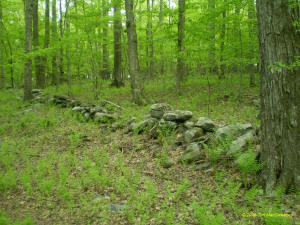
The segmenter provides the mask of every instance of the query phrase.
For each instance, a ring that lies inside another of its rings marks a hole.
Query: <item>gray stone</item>
[[[124,125],[120,123],[116,122],[114,122],[111,126],[112,130],[115,131],[118,129],[124,128]]]
[[[149,114],[150,114],[152,118],[161,119],[166,111],[168,111],[173,110],[172,106],[168,105],[170,104],[162,103],[159,103],[155,104],[150,107]]]
[[[193,113],[189,111],[181,110],[172,110],[174,111],[170,111],[166,112],[163,116],[163,119],[167,121],[180,122],[184,122],[190,119],[191,118],[192,118]]]
[[[253,141],[254,137],[254,130],[250,130],[245,134],[243,135],[238,137],[237,139],[232,142],[227,153],[227,155],[233,155],[240,151],[244,150],[248,143],[252,141]]]
[[[220,140],[230,138],[234,138],[242,135],[248,132],[249,131],[253,130],[253,126],[250,124],[246,124],[236,123],[238,124],[234,124],[222,127],[217,129],[216,132],[216,138]]]
[[[127,208],[126,205],[118,204],[110,203],[112,204],[108,204],[108,210],[111,211],[118,212],[126,209]]]
[[[79,106],[76,106],[72,108],[72,111],[75,112],[83,112],[84,110],[84,108]]]
[[[83,115],[84,118],[87,122],[90,118],[90,114],[87,112],[86,111]]]
[[[140,122],[134,123],[132,123],[131,130],[134,132],[138,133],[138,134],[143,132],[147,127],[149,123],[149,121],[147,120],[145,120]]]
[[[163,119],[161,119],[158,124],[158,127],[164,129],[166,129],[175,130],[177,127],[178,126],[177,123],[170,121],[166,121]]]
[[[211,166],[211,163],[209,162],[206,162],[196,165],[195,170],[200,170],[205,169]]]
[[[164,168],[169,168],[173,166],[174,165],[174,161],[171,159],[173,158],[167,157],[161,160],[161,166]]]
[[[117,119],[117,116],[113,114],[110,114],[97,112],[96,114],[95,112],[95,117],[94,115],[96,121],[104,123],[106,123],[114,121]]]
[[[184,126],[186,129],[190,129],[194,127],[195,123],[194,122],[186,121],[184,124]]]
[[[194,127],[194,128],[187,130],[184,134],[184,139],[186,143],[190,143],[196,140],[205,134],[204,133],[204,132],[202,128]]]
[[[205,154],[204,151],[201,150],[200,146],[196,143],[191,143],[187,148],[185,154],[181,157],[181,161],[189,164],[205,158]]]
[[[102,113],[108,113],[108,112],[105,108],[98,106],[94,106],[96,107],[92,107],[90,110],[91,114],[96,114],[97,112]]]
[[[195,127],[199,127],[206,131],[213,131],[215,127],[215,125],[211,119],[204,117],[200,117],[195,124]]]

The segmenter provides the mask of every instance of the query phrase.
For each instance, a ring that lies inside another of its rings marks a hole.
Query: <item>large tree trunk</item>
[[[51,27],[52,25],[52,47],[53,47],[58,44],[56,42],[57,40],[57,24],[56,17],[57,19],[56,10],[56,0],[52,0],[52,22]],[[56,50],[54,54],[52,57],[52,84],[57,86],[56,87],[58,88],[58,83],[59,77],[57,71],[57,55]]]
[[[185,0],[179,0],[178,5],[178,50],[177,63],[176,82],[176,86],[179,93],[181,89],[181,83],[184,77],[185,72],[184,55],[184,45],[183,45],[185,34]]]
[[[225,44],[226,26],[226,20],[225,22],[226,16],[227,0],[224,0],[224,8],[222,14],[222,24],[221,35],[220,54],[220,66],[219,79],[224,79],[225,77],[225,71],[224,54]]]
[[[265,185],[266,193],[271,194],[276,185],[281,185],[285,188],[293,187],[295,190],[300,191],[300,101],[300,72],[298,60],[300,53],[300,43],[299,28],[294,25],[296,21],[299,22],[299,7],[289,8],[289,0],[258,0],[257,5],[259,36],[260,69],[261,81],[261,145],[262,149],[261,156],[263,167],[261,177]]]
[[[150,8],[150,0],[147,0],[147,27],[146,34],[147,44],[146,48],[147,62],[147,77],[149,78],[153,78],[153,61],[154,51],[153,43],[152,24],[152,14],[153,4],[153,0],[151,1],[152,3]]]
[[[108,8],[106,0],[102,0],[103,14],[103,22],[104,20],[103,29],[103,33],[102,52],[102,63],[103,67],[101,75],[102,79],[109,79],[110,75],[109,66],[109,54],[107,45],[108,41],[107,35],[108,37],[108,23],[107,19],[108,15]]]
[[[32,61],[30,57],[28,56],[32,51],[32,23],[33,5],[33,1],[31,0],[25,0],[25,51],[28,58],[25,59],[25,63],[24,82],[24,101],[27,101],[32,99]]]
[[[4,45],[4,41],[3,32],[0,32],[0,47],[2,44],[2,48],[0,48],[0,89],[4,88],[5,86],[4,68],[4,63],[5,59],[4,55],[4,50],[3,50],[5,46]],[[1,30],[3,30],[2,25],[3,24],[2,17],[2,0],[0,0],[0,26]]]
[[[37,51],[39,46],[39,38],[38,19],[38,0],[33,0],[33,47],[34,51]],[[44,88],[44,74],[42,73],[42,69],[41,58],[38,54],[34,59],[35,65],[36,84],[36,86],[39,88]]]
[[[210,25],[209,23],[210,30],[210,34],[209,53],[209,64],[210,72],[211,74],[215,74],[217,73],[216,56],[215,37],[216,33],[215,30],[215,0],[209,0],[208,5],[210,16]]]
[[[59,28],[60,34],[59,39],[60,45],[59,62],[59,83],[65,80],[64,73],[64,64],[63,60],[64,54],[63,46],[62,42],[64,33],[63,28],[63,20],[62,5],[61,0],[59,0]]]
[[[50,36],[50,25],[49,27],[50,21],[50,7],[49,0],[45,0],[45,26],[44,43],[44,49],[48,49],[49,48]],[[46,77],[46,73],[49,74],[49,69],[47,65],[48,65],[47,61],[47,55],[44,55],[42,58],[43,64],[41,68],[41,73],[44,77],[44,78],[42,81],[41,79],[40,88],[44,88],[46,86],[46,82],[45,77]],[[43,83],[41,82],[43,81]]]
[[[114,5],[114,53],[114,65],[113,76],[114,80],[112,84],[114,86],[119,87],[123,86],[122,76],[122,47],[121,38],[122,26],[120,8],[120,2],[115,0]]]
[[[140,105],[144,104],[143,93],[143,86],[138,59],[137,42],[136,25],[133,10],[133,0],[125,0],[126,18],[127,33],[128,39],[128,49],[129,67],[131,82],[131,86],[132,92],[133,102],[139,105]]]
[[[255,5],[254,0],[248,0],[248,18],[249,22],[248,23],[250,47],[249,58],[250,62],[248,66],[248,70],[250,74],[250,87],[254,87],[255,85],[255,68],[254,63],[253,61],[255,57],[255,53],[254,51],[255,47],[254,44],[255,38],[254,40],[255,30],[254,19],[255,9]]]
[[[162,42],[160,45],[161,56],[160,65],[161,63],[160,67],[161,65],[160,71],[162,75],[164,72],[164,47],[163,49],[164,45]],[[160,0],[160,5],[159,20],[160,25],[163,29],[163,0]]]

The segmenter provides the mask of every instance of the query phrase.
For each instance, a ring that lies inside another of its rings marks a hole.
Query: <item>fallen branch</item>
[[[120,109],[125,109],[119,105],[116,104],[110,101],[106,100],[104,100],[105,103],[110,104]]]

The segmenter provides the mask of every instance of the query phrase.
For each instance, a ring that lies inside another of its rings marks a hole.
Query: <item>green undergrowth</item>
[[[236,161],[225,162],[217,149],[226,147],[226,143],[221,146],[208,146],[208,158],[212,163],[212,167],[206,171],[194,171],[192,166],[177,164],[168,169],[161,168],[160,163],[165,160],[175,134],[173,131],[161,130],[157,141],[162,150],[157,158],[153,157],[148,142],[138,135],[122,135],[118,131],[114,133],[107,129],[101,129],[96,122],[85,122],[72,113],[70,109],[64,109],[48,104],[43,105],[39,104],[30,105],[17,99],[22,94],[19,90],[0,92],[0,225],[13,224],[168,224],[271,224],[293,224],[290,217],[267,216],[266,214],[293,213],[299,210],[293,202],[294,198],[286,198],[278,188],[275,199],[264,197],[261,187],[255,182],[249,182],[249,178],[254,177],[259,167],[253,156],[251,147]],[[131,104],[128,97],[129,89],[124,88],[119,90],[114,89],[110,92],[103,88],[103,98],[120,105],[126,109],[121,114],[128,119],[133,114],[142,119],[150,105],[139,108]],[[168,102],[177,108],[195,110],[195,115],[206,115],[201,105],[205,106],[206,100],[199,99],[199,108],[182,98],[178,101],[168,93],[173,86],[164,86],[167,97],[155,96],[164,87],[154,82],[146,87],[148,93],[153,88],[153,97],[160,101]],[[80,93],[80,89],[75,84],[73,96],[81,100],[96,101],[87,93]],[[195,84],[187,80],[185,88],[201,88],[202,80]],[[124,206],[120,212],[109,210],[111,204],[118,204]],[[242,115],[242,111],[236,114],[226,113],[230,118],[226,121],[236,121],[236,116]],[[213,103],[211,109],[218,111],[218,103]],[[248,216],[252,213],[260,213],[260,216]],[[212,118],[216,120],[217,116],[212,113]],[[66,94],[61,88],[59,94]],[[240,118],[246,121],[247,115]],[[47,93],[53,93],[48,88]],[[224,108],[230,107],[224,103]]]

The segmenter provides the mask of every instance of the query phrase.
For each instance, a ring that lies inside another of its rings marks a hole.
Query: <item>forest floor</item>
[[[147,135],[124,134],[123,130],[114,131],[100,127],[98,123],[81,121],[70,109],[65,109],[49,104],[28,104],[17,99],[22,95],[22,90],[8,90],[0,93],[0,225],[9,224],[151,224],[271,224],[300,224],[300,196],[293,193],[285,195],[278,189],[273,197],[264,196],[261,188],[256,182],[256,176],[252,173],[243,174],[232,160],[206,157],[211,164],[209,168],[195,171],[195,165],[186,165],[178,163],[167,169],[162,167],[160,163],[166,152],[176,163],[180,155],[180,147],[174,150],[173,137],[152,139]],[[133,115],[141,120],[154,102],[165,102],[170,104],[176,109],[185,109],[193,112],[195,118],[206,115],[219,124],[227,124],[237,122],[249,122],[258,127],[256,99],[258,99],[258,88],[248,88],[248,81],[229,80],[221,81],[211,78],[209,89],[205,78],[191,78],[184,83],[182,95],[178,96],[172,82],[168,79],[152,80],[145,88],[149,104],[142,107],[135,106],[130,100],[130,90],[127,86],[120,89],[109,87],[108,82],[102,83],[98,92],[93,91],[91,83],[77,84],[70,88],[63,86],[58,90],[59,94],[71,94],[73,98],[88,102],[97,103],[98,99],[106,99],[123,107],[122,120],[125,124]],[[53,87],[46,90],[48,94],[58,93]],[[249,184],[245,188],[245,177]]]

